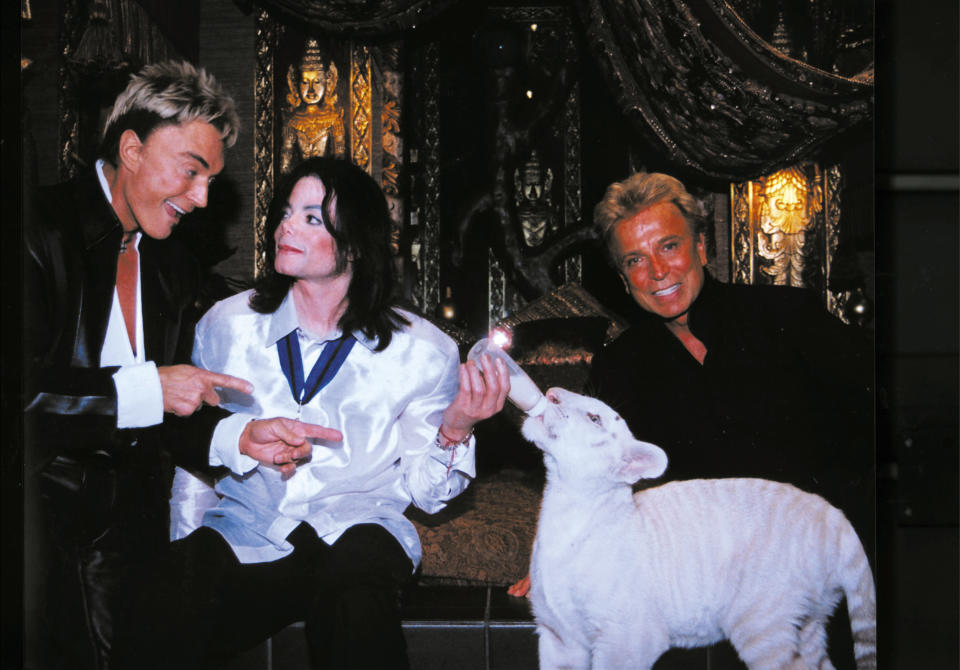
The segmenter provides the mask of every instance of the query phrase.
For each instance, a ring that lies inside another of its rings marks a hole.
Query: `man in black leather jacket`
[[[209,74],[187,63],[165,63],[146,67],[117,99],[106,126],[96,168],[67,183],[40,190],[24,224],[25,423],[27,667],[107,668],[115,609],[121,602],[126,571],[141,557],[163,549],[168,542],[169,448],[180,447],[177,462],[205,466],[209,436],[188,440],[183,422],[203,404],[218,404],[217,386],[249,391],[247,382],[178,363],[189,362],[194,327],[186,316],[193,304],[200,274],[189,251],[167,238],[185,213],[206,206],[209,183],[222,168],[224,150],[235,142],[239,126],[234,104]]]

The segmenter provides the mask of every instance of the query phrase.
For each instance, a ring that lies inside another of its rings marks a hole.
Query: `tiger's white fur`
[[[642,478],[656,478],[666,470],[667,456],[659,447],[635,439],[622,419],[601,401],[560,389],[549,389],[547,412],[525,420],[522,434],[544,452],[547,477],[531,565],[531,599],[538,628],[540,669],[569,668],[600,669],[649,668],[669,647],[698,647],[728,638],[750,669],[832,669],[826,650],[825,622],[844,593],[848,603],[858,669],[876,668],[875,590],[869,564],[858,536],[843,514],[820,497],[784,484],[758,479],[680,480],[633,494],[631,485]]]

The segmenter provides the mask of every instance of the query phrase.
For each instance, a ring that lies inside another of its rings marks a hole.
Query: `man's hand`
[[[529,597],[529,593],[531,585],[530,576],[528,573],[527,575],[519,580],[519,581],[508,588],[507,593],[512,596],[517,597]]]
[[[233,389],[248,394],[253,393],[253,386],[248,381],[228,375],[216,373],[189,365],[160,366],[158,368],[163,398],[164,411],[180,416],[190,416],[200,408],[203,403],[214,406],[220,404],[220,398],[215,389],[217,387]]]
[[[485,355],[480,358],[480,367],[473,359],[459,366],[460,385],[458,393],[452,404],[444,411],[441,428],[446,437],[455,440],[465,438],[476,423],[493,415],[502,410],[510,387],[509,376],[506,366],[502,360]]]
[[[288,477],[295,472],[298,463],[312,454],[313,446],[307,438],[314,438],[337,442],[341,441],[343,437],[340,431],[313,424],[304,423],[293,419],[278,417],[269,419],[250,421],[243,430],[239,442],[240,453],[255,459],[265,465],[279,468],[284,477]]]

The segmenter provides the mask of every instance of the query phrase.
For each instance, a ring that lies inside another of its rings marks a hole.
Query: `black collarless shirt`
[[[702,365],[696,361],[658,317],[638,310],[629,329],[595,356],[586,392],[605,401],[624,417],[636,437],[664,448],[670,462],[662,481],[706,477],[761,477],[790,483],[822,495],[838,506],[873,503],[873,368],[869,340],[861,330],[847,325],[827,313],[814,295],[804,290],[784,287],[727,285],[708,278],[689,314],[690,329],[708,348]]]

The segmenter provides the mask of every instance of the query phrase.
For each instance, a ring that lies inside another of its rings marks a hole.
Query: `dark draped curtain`
[[[360,35],[370,37],[392,34],[413,28],[431,19],[447,8],[456,4],[462,0],[235,0],[238,5],[249,11],[254,6],[287,15],[312,27],[336,34]]]
[[[818,69],[778,51],[752,31],[725,0],[574,0],[590,45],[624,115],[653,146],[664,152],[673,162],[708,177],[725,181],[742,181],[770,173],[799,160],[811,158],[824,143],[871,119],[873,103],[872,71],[863,77],[844,77]],[[330,33],[376,37],[409,30],[438,16],[443,11],[468,0],[234,0],[248,11],[257,6]]]
[[[755,34],[723,0],[577,0],[578,10],[603,72],[625,116],[654,146],[661,147],[677,163],[708,176],[727,181],[742,181],[769,173],[812,155],[828,140],[864,122],[872,116],[873,95],[872,72],[853,78],[837,76],[783,55]]]

